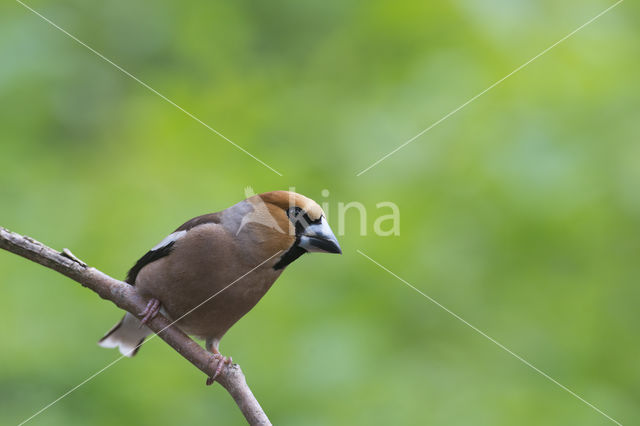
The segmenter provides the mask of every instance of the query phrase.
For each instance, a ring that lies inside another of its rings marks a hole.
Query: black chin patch
[[[294,261],[307,252],[306,250],[302,248],[298,245],[300,239],[297,239],[295,243],[280,259],[273,267],[274,270],[279,270],[284,268]]]

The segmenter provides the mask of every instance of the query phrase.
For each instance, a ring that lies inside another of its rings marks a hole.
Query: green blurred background
[[[261,192],[295,186],[300,193],[331,204],[330,223],[338,202],[361,201],[368,209],[368,236],[360,236],[357,213],[348,214],[342,256],[308,256],[293,264],[259,305],[227,334],[220,349],[241,364],[256,395],[276,425],[541,425],[603,425],[611,422],[356,253],[359,248],[619,421],[631,425],[640,419],[639,319],[640,133],[640,7],[628,0],[360,178],[355,174],[612,4],[604,0],[560,1],[459,0],[450,2],[318,1],[225,2],[32,0],[31,6],[282,173],[279,177],[12,0],[0,5],[0,224],[60,249],[66,246],[91,265],[121,279],[137,258],[187,218],[228,207],[243,198],[245,185]],[[120,317],[121,311],[70,280],[4,251],[0,255],[0,424],[17,424],[119,356],[95,343]],[[31,421],[33,425],[86,425],[243,424],[242,416],[222,387],[204,388],[205,376],[156,338],[134,358],[122,360]],[[401,208],[401,236],[384,238],[371,234],[380,201],[393,201]]]

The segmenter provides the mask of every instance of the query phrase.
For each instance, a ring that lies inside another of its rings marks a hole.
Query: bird
[[[185,333],[204,340],[206,350],[210,352],[216,365],[215,373],[207,379],[207,385],[212,384],[224,366],[232,363],[232,359],[221,355],[219,349],[220,340],[235,323],[252,309],[271,287],[286,267],[306,253],[317,252],[341,254],[342,250],[335,235],[328,224],[325,212],[315,201],[293,191],[273,191],[251,196],[224,210],[195,217],[180,226],[140,258],[128,272],[125,282],[133,286],[147,302],[146,308],[136,316],[129,312],[99,340],[98,345],[108,348],[118,348],[122,355],[132,357],[137,353],[145,338],[153,332],[145,325],[160,312]]]

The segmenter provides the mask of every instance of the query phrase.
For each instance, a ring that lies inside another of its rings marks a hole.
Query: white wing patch
[[[160,249],[166,246],[171,243],[176,241],[185,235],[187,231],[185,230],[181,230],[183,231],[178,231],[173,233],[169,235],[165,238],[159,243],[151,249],[151,251],[155,251]]]

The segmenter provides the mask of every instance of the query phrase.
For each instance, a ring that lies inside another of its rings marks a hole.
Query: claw
[[[216,369],[213,375],[207,379],[206,384],[208,386],[212,384],[221,372],[224,365],[232,365],[232,358],[223,356],[219,353],[215,353],[211,355],[213,359],[216,360]]]
[[[141,327],[154,318],[158,313],[160,308],[161,302],[157,299],[153,298],[149,300],[149,301],[144,311],[140,315],[144,317],[141,320],[140,327]]]

